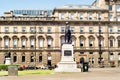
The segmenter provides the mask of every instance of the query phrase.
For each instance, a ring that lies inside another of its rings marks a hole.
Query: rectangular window
[[[93,33],[93,28],[91,26],[89,29],[90,34],[92,31]]]
[[[22,27],[22,32],[26,32],[26,27]]]
[[[84,52],[80,52],[80,54],[84,54]]]
[[[9,27],[5,27],[5,32],[8,33],[9,31]]]
[[[118,32],[120,32],[120,27],[118,27]]]
[[[84,32],[83,27],[80,27],[80,32]]]
[[[17,27],[14,27],[13,32],[17,32]]]
[[[113,14],[109,15],[110,22],[111,21],[113,21],[112,15]]]
[[[71,13],[70,16],[70,20],[73,20],[74,18],[74,14]]]
[[[83,20],[83,13],[80,13],[80,20]]]
[[[51,32],[51,27],[48,27],[48,30],[46,31]]]
[[[116,5],[116,8],[117,12],[120,12],[120,5]]]
[[[42,56],[39,56],[39,61],[41,64],[42,60]]]
[[[120,49],[120,40],[118,40],[118,46]]]
[[[74,27],[71,27],[71,32],[74,32]]]
[[[93,52],[89,52],[89,54],[93,54]]]
[[[117,15],[117,21],[120,21],[120,15]]]
[[[30,27],[30,32],[35,32],[35,28],[34,27]]]
[[[61,13],[60,17],[61,15],[61,20],[64,20],[64,13]]]
[[[25,56],[22,56],[22,62],[25,62]]]
[[[111,25],[109,28],[109,32],[113,32],[113,27]]]
[[[92,20],[92,14],[89,14],[89,20]]]
[[[114,54],[112,53],[110,53],[110,61],[114,60]]]
[[[109,8],[110,11],[112,11],[112,5],[110,5]]]
[[[65,32],[65,27],[61,27],[61,32]]]
[[[39,27],[39,32],[43,32],[43,27]]]

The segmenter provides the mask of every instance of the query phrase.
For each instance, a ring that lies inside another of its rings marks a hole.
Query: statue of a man
[[[6,52],[6,58],[10,58],[11,56],[10,52]]]
[[[66,26],[65,33],[65,43],[72,43],[71,35],[70,26],[69,27],[68,22],[66,22]]]

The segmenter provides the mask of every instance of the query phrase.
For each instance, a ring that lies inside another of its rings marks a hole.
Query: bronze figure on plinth
[[[65,33],[65,43],[67,43],[71,44],[72,43],[71,34],[70,27],[68,23],[69,22],[66,22],[66,26]]]

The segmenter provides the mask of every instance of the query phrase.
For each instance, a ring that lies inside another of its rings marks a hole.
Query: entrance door
[[[84,63],[84,58],[82,58],[84,57],[80,58],[80,64]]]
[[[48,59],[47,64],[48,68],[51,67],[51,56],[48,56]]]
[[[48,60],[47,64],[49,68],[50,66],[51,68],[51,60]]]

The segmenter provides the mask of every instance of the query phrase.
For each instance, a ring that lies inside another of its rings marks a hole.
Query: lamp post
[[[35,64],[34,68],[36,71],[36,24],[35,26],[35,35],[34,33],[35,45],[34,43],[35,47],[33,48],[35,48],[34,55],[34,66]]]
[[[103,58],[102,57],[101,43],[101,25],[100,27],[101,24],[100,19],[101,21],[101,17],[99,12],[99,18],[98,16],[99,24],[99,35],[98,40],[99,38],[99,44],[98,42],[99,46],[98,44],[99,48],[99,62],[101,68],[101,62]]]

